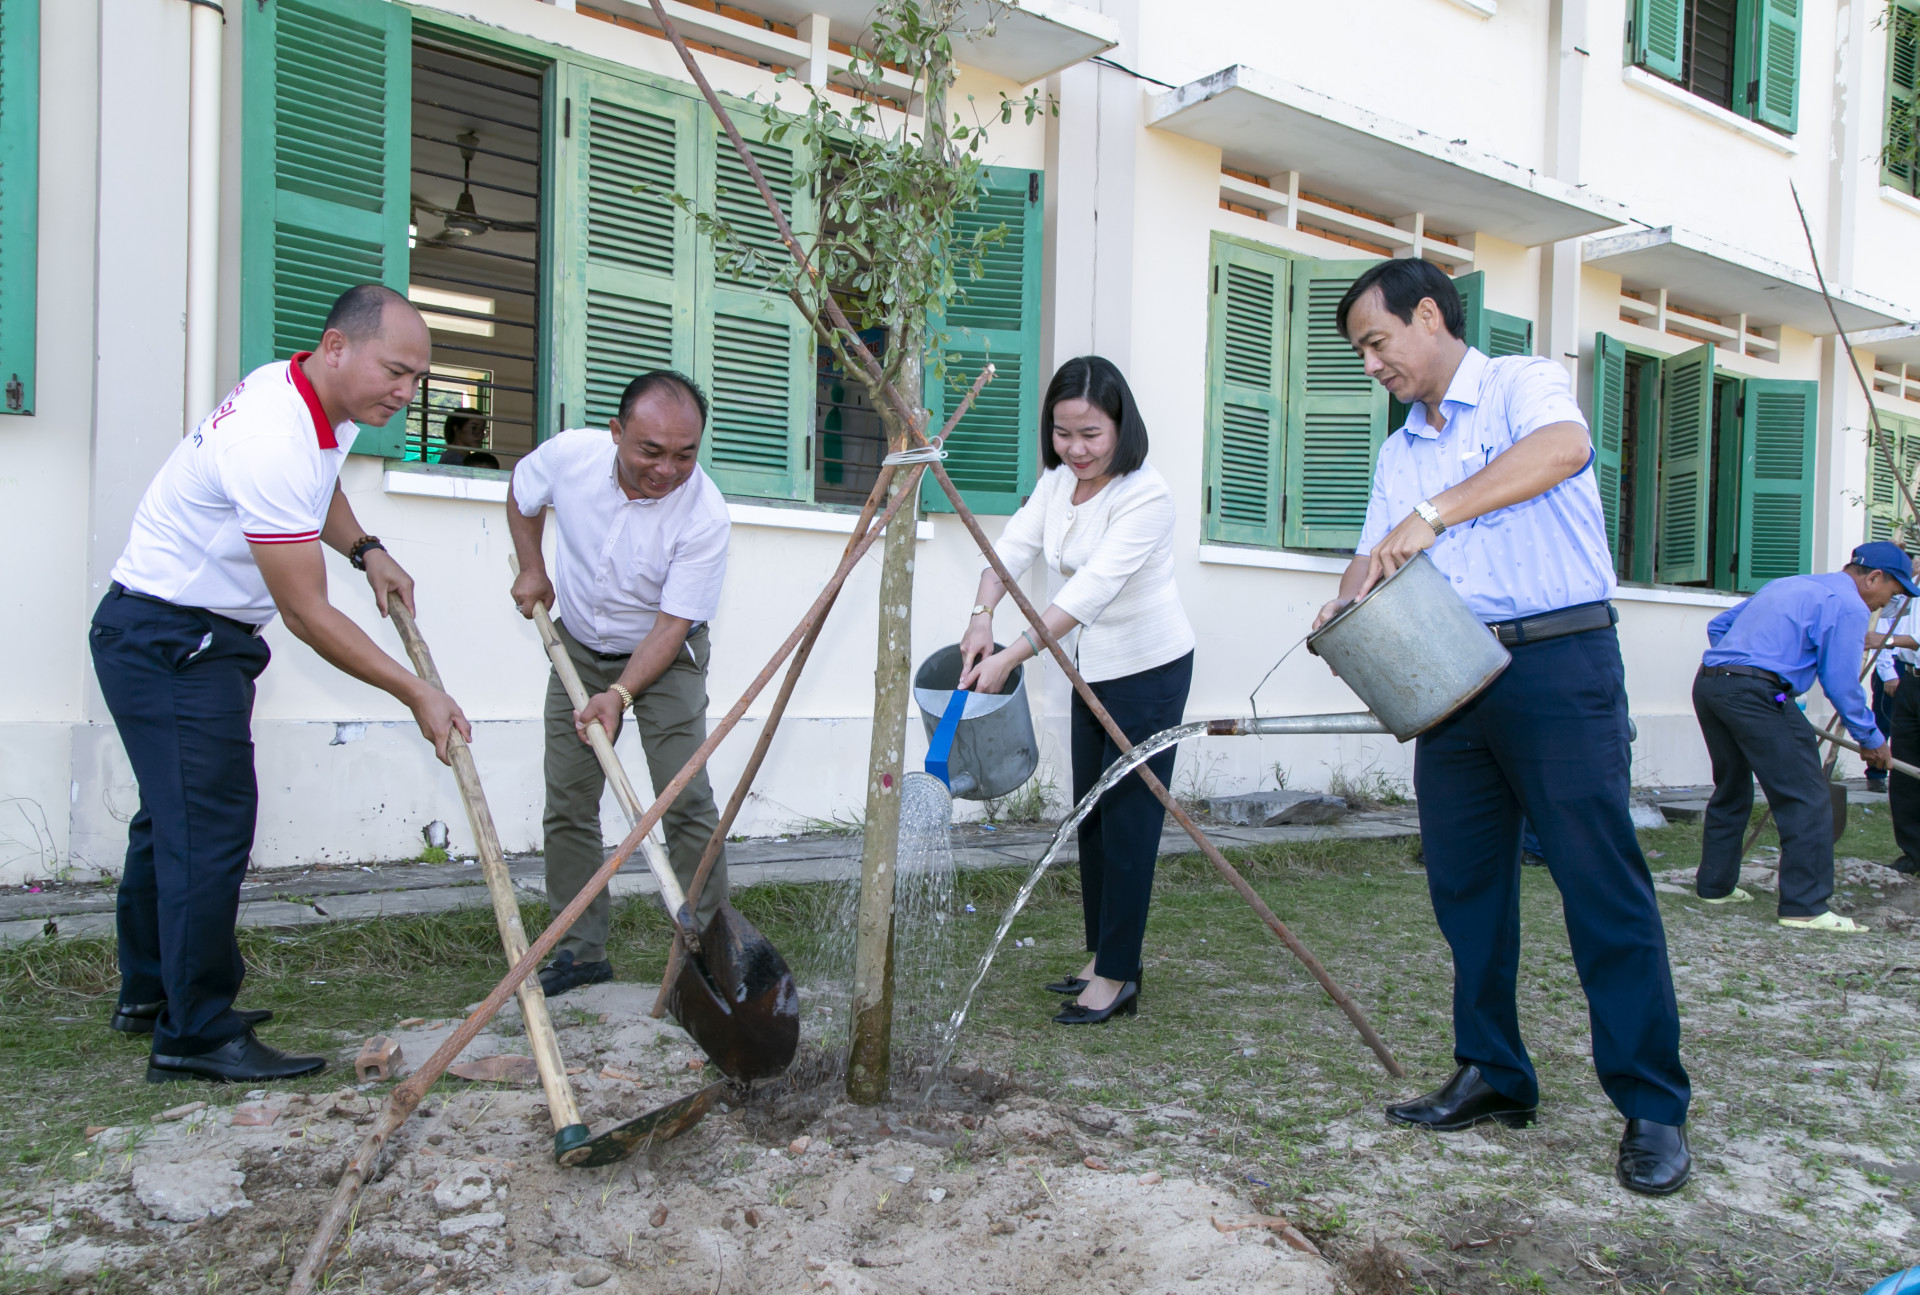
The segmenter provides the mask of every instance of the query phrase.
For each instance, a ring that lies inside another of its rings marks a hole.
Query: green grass
[[[1468,1159],[1380,1123],[1379,1106],[1437,1083],[1451,1071],[1450,962],[1435,928],[1414,841],[1297,843],[1235,853],[1246,877],[1363,1007],[1410,1074],[1404,1083],[1388,1076],[1319,986],[1197,855],[1161,861],[1146,944],[1143,1012],[1104,1029],[1059,1030],[1047,1020],[1059,1003],[1040,984],[1083,963],[1077,880],[1071,865],[1046,879],[1010,933],[1036,947],[1002,949],[959,1055],[1075,1107],[1095,1102],[1136,1116],[1127,1163],[1230,1180],[1264,1207],[1282,1210],[1340,1254],[1378,1234],[1399,1236],[1443,1265],[1430,1290],[1581,1290],[1579,1254],[1616,1254],[1624,1290],[1684,1293],[1861,1288],[1898,1266],[1903,1254],[1871,1236],[1879,1204],[1833,1195],[1859,1165],[1916,1159],[1920,1119],[1902,1093],[1906,1058],[1920,1053],[1909,940],[1881,935],[1824,944],[1779,932],[1765,898],[1742,911],[1711,909],[1686,896],[1661,896],[1676,965],[1704,1176],[1722,1173],[1718,1150],[1736,1139],[1785,1140],[1799,1160],[1777,1219],[1700,1205],[1595,1205],[1591,1184],[1604,1181],[1618,1128],[1585,1056],[1586,1008],[1568,953],[1558,895],[1544,869],[1523,870],[1521,1016],[1541,1077],[1546,1124],[1531,1133],[1488,1132],[1489,1151]],[[85,937],[0,949],[0,1204],[53,1174],[85,1175],[84,1127],[140,1122],[166,1107],[214,1094],[198,1086],[145,1084],[142,1043],[106,1030],[117,981],[111,942]],[[241,1003],[278,1013],[262,1034],[278,1046],[331,1054],[408,1016],[450,1017],[484,995],[504,969],[489,910],[241,935],[250,973]],[[775,884],[736,892],[735,901],[807,979],[833,954],[840,888]],[[622,980],[657,980],[667,947],[664,924],[645,902],[617,906],[609,950]],[[962,874],[955,899],[977,910],[959,921],[968,967],[1024,877],[1011,870]],[[1548,1230],[1482,1250],[1449,1250],[1465,1228],[1533,1211],[1543,1199],[1564,1203],[1553,1228],[1588,1209],[1578,1244]],[[1889,861],[1895,853],[1884,809],[1855,807],[1842,854]],[[1642,833],[1655,872],[1694,865],[1697,827]],[[353,1079],[339,1066],[285,1088],[325,1092]],[[1899,1005],[1883,1022],[1844,1014],[1849,1000]],[[1875,1198],[1905,1207],[1905,1186],[1880,1173]],[[530,932],[545,924],[543,904],[523,909]]]

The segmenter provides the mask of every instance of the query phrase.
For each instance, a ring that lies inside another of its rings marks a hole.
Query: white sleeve
[[[1588,423],[1575,398],[1571,382],[1565,369],[1553,360],[1538,358],[1523,365],[1507,391],[1509,425],[1516,440],[1537,430],[1556,423],[1571,422],[1586,430]]]
[[[1376,469],[1360,538],[1355,547],[1355,557],[1368,557],[1373,547],[1383,539],[1393,525],[1393,521],[1388,515],[1387,503],[1382,483],[1384,473],[1377,460]]]
[[[558,440],[557,436],[537,446],[532,452],[520,459],[513,469],[510,483],[513,501],[523,517],[534,517],[552,503]]]
[[[698,622],[711,620],[717,613],[727,562],[731,524],[722,518],[683,535],[676,543],[660,598],[660,612]]]
[[[1050,493],[1048,480],[1043,476],[1033,493],[1008,521],[994,547],[995,553],[1015,579],[1024,575],[1040,552],[1044,539],[1046,501]]]
[[[1053,605],[1073,616],[1082,625],[1092,624],[1157,550],[1171,536],[1175,522],[1174,502],[1167,494],[1156,491],[1111,519],[1090,560],[1078,569],[1052,601]]]
[[[240,437],[220,451],[218,462],[223,491],[237,513],[244,536],[251,543],[303,543],[317,540],[324,520],[314,514],[312,501],[315,493],[312,465],[283,438],[266,434]]]
[[[1895,652],[1892,648],[1880,650],[1874,661],[1876,675],[1884,682],[1897,679],[1898,675]]]

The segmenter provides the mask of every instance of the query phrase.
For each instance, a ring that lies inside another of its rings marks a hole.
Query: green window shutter
[[[1920,11],[1901,3],[1890,10],[1886,136],[1883,154],[1884,180],[1888,185],[1920,195]]]
[[[1629,43],[1632,62],[1671,80],[1679,80],[1683,74],[1683,39],[1685,0],[1633,0]]]
[[[1521,355],[1528,356],[1533,355],[1533,326],[1530,320],[1490,310],[1485,312],[1487,343],[1485,350],[1490,357]]]
[[[1289,336],[1283,544],[1293,548],[1351,549],[1358,543],[1370,495],[1376,454],[1387,431],[1388,397],[1384,388],[1365,374],[1362,359],[1335,326],[1337,305],[1352,282],[1375,261],[1298,261],[1293,266]]]
[[[1805,573],[1811,569],[1818,383],[1810,381],[1750,379],[1744,383],[1740,424],[1740,467],[1737,589],[1748,593],[1777,577]]]
[[[1484,271],[1475,271],[1452,280],[1460,295],[1464,318],[1463,340],[1469,345],[1486,352],[1490,344],[1487,312],[1484,305]]]
[[[34,410],[37,286],[37,197],[39,44],[38,31],[40,0],[0,0],[0,414],[31,414]]]
[[[1617,568],[1620,562],[1622,549],[1619,521],[1626,404],[1626,356],[1624,344],[1601,332],[1595,337],[1592,415],[1595,450],[1595,467],[1610,549]]]
[[[571,426],[603,426],[618,414],[619,396],[632,379],[649,370],[669,368],[690,374],[694,371],[695,238],[691,220],[671,204],[670,194],[695,192],[698,148],[694,100],[626,80],[569,66],[565,71],[562,136],[555,165],[562,189],[555,255],[561,270],[556,279],[558,381],[549,387]],[[560,428],[558,408],[549,425]]]
[[[1710,577],[1710,557],[1708,544],[1714,349],[1711,343],[1666,360],[1662,365],[1661,427],[1654,580],[1664,583],[1702,582]]]
[[[1803,0],[1744,0],[1736,45],[1736,108],[1743,108],[1746,115],[1785,134],[1793,134],[1797,128],[1797,91]]]
[[[1891,417],[1882,412],[1879,420],[1886,444],[1886,454],[1876,445],[1869,448],[1870,486],[1866,540],[1896,541],[1902,530],[1895,520],[1905,516],[1906,510],[1896,473],[1904,475],[1910,489],[1920,490],[1920,425]],[[1889,469],[1887,460],[1890,455],[1896,467]],[[1915,546],[1910,540],[1905,546],[1912,550]]]
[[[1212,540],[1269,545],[1279,542],[1284,434],[1289,260],[1235,243],[1215,239],[1210,272],[1208,374],[1205,438],[1205,536]]]
[[[697,259],[696,377],[709,392],[713,423],[703,444],[702,463],[724,493],[793,500],[811,499],[810,444],[817,392],[815,344],[807,323],[786,296],[766,290],[770,276],[790,260],[770,214],[738,155],[705,105],[698,107],[703,152],[699,173],[699,206],[728,222],[741,240],[761,257],[761,264],[734,270],[722,270],[723,250],[711,247]],[[803,239],[814,230],[814,204],[791,145],[771,141],[766,123],[743,111],[735,120],[797,236]]]
[[[411,111],[410,17],[406,8],[377,0],[277,0],[263,7],[236,6],[244,11],[242,272],[240,338],[242,372],[317,344],[327,312],[340,293],[359,282],[380,282],[403,294],[407,288]],[[364,427],[354,446],[357,453],[398,457],[404,453],[406,419],[396,414],[384,428]]]
[[[976,209],[955,215],[955,239],[970,242],[977,232],[1005,228],[1004,238],[984,249],[981,279],[959,275],[961,293],[934,328],[945,333],[943,379],[930,368],[924,389],[933,429],[942,426],[953,404],[989,361],[996,366],[996,375],[956,427],[945,468],[973,512],[1010,515],[1031,492],[1037,479],[1039,452],[1041,261],[1043,248],[1041,172],[991,166],[982,170]],[[923,511],[952,511],[944,492],[929,478],[922,484]]]

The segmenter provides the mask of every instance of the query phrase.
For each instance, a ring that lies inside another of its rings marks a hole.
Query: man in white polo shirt
[[[252,1028],[271,1014],[232,1009],[245,969],[234,934],[239,895],[255,832],[257,797],[250,724],[255,682],[270,657],[261,633],[277,612],[293,633],[332,665],[405,701],[443,762],[450,729],[471,736],[458,704],[396,662],[328,601],[322,542],[364,570],[382,615],[391,592],[413,608],[413,582],[372,536],[364,535],[336,480],[361,422],[381,425],[409,404],[430,359],[429,332],[407,300],[380,285],[360,285],[338,298],[315,350],[257,368],[173,451],[143,497],[89,634],[95,672],[137,778],[140,798],[116,901],[121,993],[112,1028],[154,1035],[147,1079],[262,1082],[318,1071],[324,1058],[288,1055],[258,1040]]]
[[[680,374],[658,370],[638,377],[626,387],[609,430],[564,430],[517,463],[509,487],[507,518],[521,570],[511,593],[522,614],[531,618],[536,604],[559,607],[557,630],[591,698],[576,714],[556,672],[550,680],[546,706],[544,851],[549,902],[556,912],[574,898],[605,860],[599,812],[605,777],[585,738],[588,724],[597,719],[616,738],[624,710],[632,708],[655,787],[665,786],[706,738],[706,672],[711,650],[706,622],[716,613],[725,571],[730,525],[725,499],[697,462],[708,405],[695,383]],[[565,936],[539,978],[548,997],[613,977],[606,949],[610,904],[604,890]],[[695,776],[663,818],[669,856],[683,887],[690,882],[719,818],[705,771]],[[724,850],[700,896],[696,918],[703,929],[728,893]],[[541,544],[547,506],[558,521],[556,580],[548,575]]]

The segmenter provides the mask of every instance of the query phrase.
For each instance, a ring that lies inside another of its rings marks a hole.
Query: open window
[[[1789,135],[1797,129],[1798,60],[1802,37],[1804,0],[1631,0],[1627,39],[1629,61],[1679,85],[1708,102]]]
[[[1745,377],[1716,370],[1711,344],[1670,357],[1634,350],[1606,334],[1597,335],[1594,357],[1593,425],[1597,474],[1617,576],[1628,581],[1698,586],[1748,593],[1772,579],[1809,570],[1812,553],[1816,383]]]

